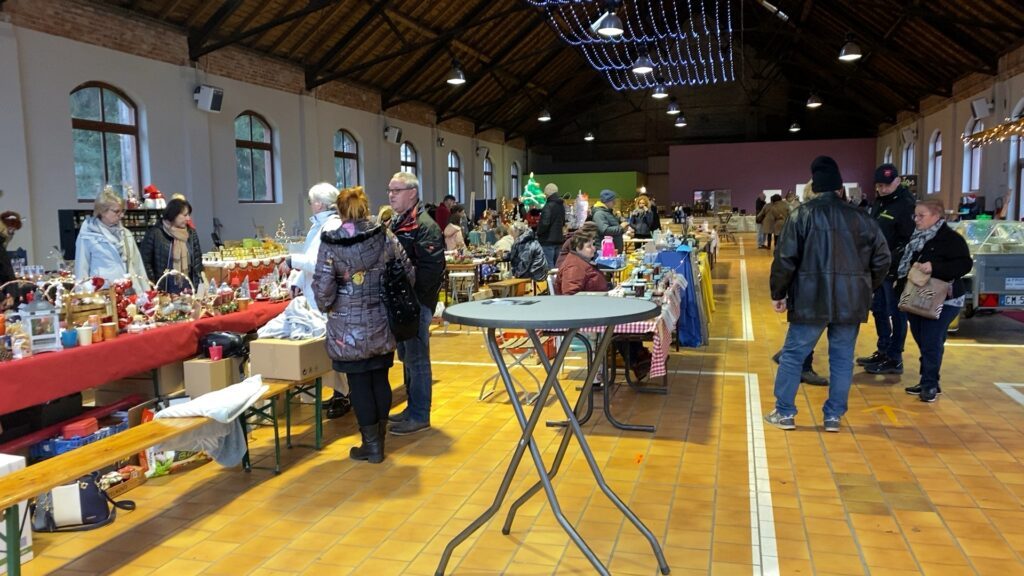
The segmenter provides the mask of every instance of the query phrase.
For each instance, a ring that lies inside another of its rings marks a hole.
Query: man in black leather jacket
[[[899,294],[895,291],[896,269],[905,247],[915,228],[913,217],[916,202],[912,194],[902,181],[895,166],[891,164],[882,164],[875,171],[876,197],[868,212],[875,218],[884,235],[892,257],[892,264],[885,282],[877,288],[874,294],[871,308],[877,335],[876,351],[870,356],[858,358],[857,363],[864,366],[866,371],[873,374],[903,374],[903,353],[907,332],[907,314],[898,309]]]
[[[824,331],[828,329],[830,377],[828,398],[823,407],[825,431],[838,433],[841,417],[846,413],[853,368],[853,354],[861,322],[866,322],[873,291],[883,280],[890,268],[890,254],[881,230],[871,216],[843,200],[843,182],[836,162],[830,157],[820,156],[811,163],[812,189],[821,195],[799,207],[788,219],[777,246],[770,277],[771,295],[776,312],[788,312],[789,327],[775,380],[776,408],[765,417],[766,422],[784,430],[795,429],[794,418],[797,412],[795,401],[803,360],[814,347]]]

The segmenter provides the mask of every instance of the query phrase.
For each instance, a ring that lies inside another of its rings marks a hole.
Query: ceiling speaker
[[[386,126],[384,129],[384,137],[386,141],[397,144],[402,141],[402,132],[401,128],[393,126]]]
[[[193,97],[197,104],[197,108],[204,111],[216,113],[220,112],[222,108],[223,98],[223,89],[207,85],[200,85],[195,88]]]
[[[990,115],[993,107],[992,102],[991,104],[987,98],[980,98],[972,101],[971,105],[974,118],[978,119],[982,119]]]

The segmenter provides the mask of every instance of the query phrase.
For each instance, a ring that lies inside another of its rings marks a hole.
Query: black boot
[[[346,396],[344,396],[337,392],[334,395],[327,403],[324,404],[327,419],[336,419],[341,417],[348,413],[351,409],[351,400]]]
[[[387,419],[380,419],[377,424],[378,428],[380,441],[381,451],[382,459],[385,452],[386,440],[388,423]]]
[[[383,452],[383,445],[381,437],[379,424],[377,423],[368,426],[360,426],[360,431],[362,438],[362,445],[358,447],[354,447],[350,449],[350,458],[362,461],[368,461],[371,463],[381,463],[384,457]]]

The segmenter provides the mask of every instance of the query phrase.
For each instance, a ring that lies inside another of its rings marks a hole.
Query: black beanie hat
[[[830,157],[826,156],[819,156],[813,160],[810,167],[812,174],[812,190],[817,193],[826,192],[832,192],[843,189],[843,181],[836,161]]]

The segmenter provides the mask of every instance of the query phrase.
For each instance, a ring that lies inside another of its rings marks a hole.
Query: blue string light
[[[685,0],[684,11],[680,13],[681,0],[676,0],[666,7],[664,3],[647,2],[645,7],[634,0],[623,0],[623,9],[618,12],[624,23],[623,35],[615,37],[606,37],[596,34],[590,24],[606,12],[604,0],[526,0],[532,5],[545,8],[549,16],[549,23],[563,42],[576,47],[595,70],[603,73],[615,90],[647,90],[661,83],[667,86],[706,85],[735,80],[732,41],[732,0]],[[632,72],[633,62],[645,51],[655,64],[657,73],[639,75]]]

